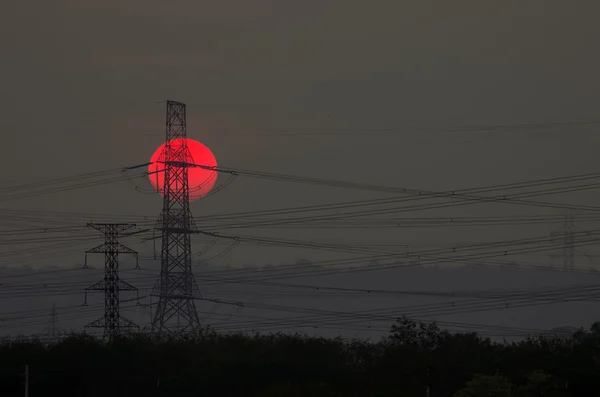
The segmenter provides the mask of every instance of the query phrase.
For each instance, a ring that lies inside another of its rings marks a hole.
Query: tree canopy
[[[94,396],[231,396],[273,397],[278,396],[356,396],[401,397],[424,396],[439,397],[471,397],[484,396],[547,397],[580,396],[600,387],[600,328],[597,323],[569,338],[537,337],[511,343],[498,343],[471,333],[450,333],[433,324],[422,324],[402,317],[391,329],[389,336],[380,341],[330,339],[300,335],[272,334],[265,335],[219,334],[206,330],[194,336],[176,339],[144,333],[122,336],[107,343],[86,335],[72,335],[56,343],[26,340],[0,343],[0,396],[23,396],[25,365],[29,367],[29,395]]]

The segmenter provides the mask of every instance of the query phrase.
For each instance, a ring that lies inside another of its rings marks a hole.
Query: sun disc
[[[189,201],[195,201],[207,195],[213,188],[217,179],[217,172],[203,168],[197,167],[188,167],[188,185]],[[210,167],[217,167],[216,159],[212,152],[206,146],[199,142],[188,138],[180,138],[170,141],[168,144],[175,149],[180,148],[183,143],[187,144],[188,154],[186,157],[186,162]],[[166,144],[168,143],[164,143],[155,151],[150,160],[151,164],[148,167],[149,180],[155,191],[164,196],[164,166],[165,156],[164,152]],[[177,191],[182,188],[172,181],[170,187],[172,191]]]

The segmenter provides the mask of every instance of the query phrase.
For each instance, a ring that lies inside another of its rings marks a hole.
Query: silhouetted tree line
[[[84,335],[73,335],[59,342],[51,344],[33,341],[7,342],[0,345],[0,397],[23,396],[24,369],[27,364],[30,372],[29,396],[93,397],[142,396],[196,397],[253,396],[262,397],[291,396],[396,396],[467,397],[490,396],[545,397],[597,395],[600,388],[600,324],[595,324],[587,331],[581,330],[569,338],[550,338],[538,337],[512,343],[497,343],[473,333],[450,333],[433,324],[421,324],[402,318],[392,327],[390,335],[380,342],[336,339],[279,334],[246,336],[239,334],[222,335],[209,331],[204,331],[193,337],[170,339],[148,334],[129,335],[107,342]]]

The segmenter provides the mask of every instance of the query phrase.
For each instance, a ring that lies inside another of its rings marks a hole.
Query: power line
[[[484,133],[517,131],[530,130],[528,131],[555,129],[566,127],[580,127],[595,126],[600,124],[600,121],[569,121],[565,122],[544,123],[510,124],[481,125],[469,126],[443,127],[424,127],[420,126],[410,127],[364,127],[342,128],[329,127],[301,128],[281,128],[276,131],[262,132],[253,134],[245,133],[235,135],[247,136],[314,137],[327,137],[338,136],[345,137],[359,135],[367,135],[370,137],[385,135],[397,135],[413,133],[470,133],[475,132]]]
[[[22,185],[6,188],[0,192],[0,201],[6,201],[27,198],[46,194],[62,192],[89,187],[104,185],[121,181],[131,178],[131,176],[126,177],[121,174],[118,174],[116,170],[111,170],[110,173],[95,173],[83,174],[83,176],[78,176],[49,181],[46,183],[27,185]],[[137,175],[138,178],[147,174],[143,173]],[[117,174],[112,176],[109,174]]]
[[[333,187],[401,194],[409,196],[407,200],[414,199],[421,200],[425,199],[438,198],[463,201],[469,203],[501,203],[550,208],[573,209],[577,208],[600,212],[600,207],[586,206],[571,206],[563,204],[522,200],[502,194],[498,197],[489,197],[474,195],[487,192],[519,188],[525,185],[538,186],[568,181],[582,181],[600,178],[598,173],[579,175],[575,177],[565,177],[542,180],[535,184],[528,182],[493,186],[477,189],[467,189],[451,191],[438,192],[372,184],[358,183],[319,178],[305,177],[287,174],[281,174],[203,165],[199,164],[188,164],[190,165],[217,172],[256,178]],[[555,194],[567,191],[575,191],[595,189],[600,187],[600,183],[590,183],[580,186],[560,189],[556,189],[551,193]]]
[[[370,200],[291,208],[278,210],[268,210],[206,216],[206,220],[222,220],[249,216],[253,217],[267,215],[277,215],[300,212],[317,211],[376,205],[391,204],[398,202],[428,200],[434,198],[439,198],[455,200],[461,197],[461,193],[484,193],[546,185],[571,182],[578,182],[593,179],[600,178],[600,173],[590,173],[557,178],[552,178],[523,182],[454,191],[434,193],[423,191],[414,191],[401,188],[390,188],[405,193],[403,196],[393,198]],[[560,188],[546,189],[525,193],[528,197],[569,192],[596,188],[596,184],[585,184]],[[88,219],[92,217],[102,217],[106,218],[107,214],[52,213],[36,211],[28,211],[34,216],[38,219],[46,214],[52,214],[57,217],[63,215]],[[568,208],[572,209],[576,208],[583,211],[599,211],[599,207],[578,206],[550,203],[537,203],[528,201],[527,204],[533,206]],[[486,202],[513,202],[513,196],[503,195],[488,196],[470,199],[471,203]],[[423,206],[408,208],[410,211],[444,207],[448,204],[428,204]],[[357,188],[364,188],[391,189],[388,187],[373,185],[353,184]],[[121,215],[114,215],[118,219],[140,220],[141,216]],[[320,180],[321,183],[332,182],[327,180]],[[16,210],[0,210],[3,212]],[[338,183],[345,183],[338,181],[332,181]],[[455,206],[454,202],[449,206]],[[284,174],[279,177],[285,178]],[[521,192],[520,196],[525,195]]]

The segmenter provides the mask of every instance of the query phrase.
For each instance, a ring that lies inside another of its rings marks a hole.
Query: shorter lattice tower
[[[582,251],[577,248],[577,236],[594,237],[589,231],[580,228],[575,224],[576,216],[572,214],[565,215],[565,220],[563,226],[560,230],[550,233],[553,237],[553,242],[562,246],[561,251],[550,255],[552,257],[557,257],[562,259],[562,266],[564,271],[574,271],[576,268],[576,257],[586,257],[592,266],[592,269],[595,269],[595,263],[593,258],[598,258],[600,256],[595,254],[590,254]]]
[[[569,214],[565,216],[563,235],[563,270],[568,271],[573,271],[575,266],[575,240],[573,214]]]
[[[135,228],[136,224],[107,224],[89,223],[88,227],[101,231],[105,237],[105,243],[86,251],[85,262],[84,267],[87,267],[87,258],[88,254],[105,254],[105,276],[102,280],[86,288],[84,305],[87,305],[87,293],[94,291],[103,291],[105,295],[105,309],[104,316],[85,326],[85,328],[104,328],[104,338],[111,339],[117,335],[124,329],[133,329],[138,330],[139,328],[136,324],[120,315],[119,298],[120,291],[133,291],[138,292],[137,288],[119,278],[119,254],[129,254],[134,256],[136,260],[136,268],[138,267],[137,262],[137,252],[118,242],[119,236],[123,235],[125,231]]]

